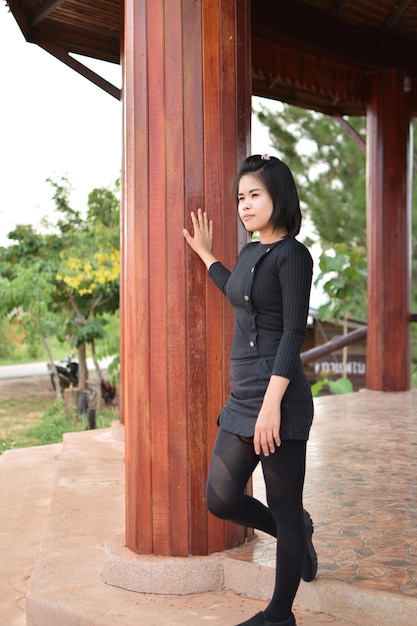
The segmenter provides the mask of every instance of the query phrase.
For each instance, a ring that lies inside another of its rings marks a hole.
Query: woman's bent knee
[[[216,517],[225,520],[233,519],[235,515],[236,511],[236,507],[234,503],[226,502],[220,498],[210,485],[207,485],[206,494],[206,505],[209,512]]]

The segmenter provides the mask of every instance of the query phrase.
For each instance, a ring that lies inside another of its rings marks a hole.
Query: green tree
[[[96,352],[96,341],[104,336],[104,328],[107,322],[104,313],[114,313],[119,307],[120,271],[120,237],[119,228],[120,212],[119,181],[111,188],[94,189],[89,195],[87,215],[83,221],[79,212],[73,210],[69,202],[69,188],[66,180],[59,184],[55,183],[55,200],[59,213],[66,219],[57,222],[66,245],[60,250],[56,279],[60,291],[70,306],[69,314],[65,325],[72,335],[74,345],[78,348],[79,371],[79,387],[84,388],[88,375],[86,363],[87,345],[90,345],[98,379],[102,379]]]
[[[13,280],[9,281],[2,281],[2,290],[3,306],[10,310],[9,320],[17,319],[24,332],[26,340],[32,345],[40,339],[51,358],[47,337],[57,330],[57,316],[51,312],[51,305],[53,300],[55,288],[50,268],[43,261],[38,259],[30,266],[22,267]],[[31,298],[27,298],[29,284]]]
[[[323,249],[330,248],[337,243],[349,242],[352,246],[356,245],[366,247],[366,160],[363,151],[341,128],[335,119],[312,111],[284,104],[281,112],[275,113],[263,105],[257,113],[259,120],[268,127],[271,142],[278,154],[288,165],[292,171],[300,192],[300,196],[304,211],[311,218],[315,231],[310,238],[319,241]],[[349,118],[348,122],[359,143],[366,141],[366,119],[362,118]]]
[[[88,375],[86,365],[87,343],[91,346],[94,359],[96,340],[103,336],[108,314],[117,311],[119,306],[119,188],[118,181],[113,187],[93,190],[89,196],[87,213],[85,217],[69,205],[70,187],[66,178],[58,182],[51,181],[58,218],[55,224],[44,222],[42,232],[38,232],[30,225],[20,225],[7,235],[12,244],[0,250],[0,274],[5,297],[2,304],[2,312],[17,316],[23,325],[29,338],[37,337],[43,342],[53,334],[69,339],[78,351],[80,388],[84,387]],[[101,379],[97,358],[95,359],[98,375]]]
[[[319,307],[319,315],[321,319],[333,318],[337,324],[342,318],[343,335],[348,333],[348,317],[354,315],[366,318],[366,293],[367,289],[366,280],[367,272],[365,250],[361,247],[352,247],[345,243],[334,244],[334,251],[322,253],[320,259],[320,273],[316,280],[316,284],[320,284],[324,280],[322,287],[329,298],[327,302]],[[347,366],[347,347],[344,347],[342,355],[342,365],[343,377],[346,378]]]
[[[336,320],[350,316],[354,314],[366,318],[366,285],[367,267],[365,249],[360,247],[351,248],[347,243],[339,243],[334,245],[334,250],[323,252],[320,257],[320,272],[315,282],[322,285],[323,290],[329,297],[329,301],[319,307],[319,313],[323,319],[332,318]]]
[[[14,242],[10,247],[0,249],[0,283],[2,295],[0,306],[1,313],[6,316],[9,322],[15,322],[22,332],[26,342],[35,347],[40,341],[46,350],[52,367],[54,367],[53,360],[48,338],[57,333],[60,325],[60,314],[56,304],[57,288],[54,280],[55,270],[54,257],[47,252],[53,248],[53,239],[49,240],[52,246],[48,246],[48,238],[35,232],[31,225],[21,225],[9,234],[9,239]],[[60,395],[60,389],[57,385],[57,394]]]
[[[357,258],[366,248],[366,161],[365,157],[366,135],[366,118],[362,117],[339,119],[284,104],[279,112],[273,111],[263,105],[255,112],[259,120],[268,127],[271,143],[279,156],[287,163],[292,170],[299,189],[304,212],[311,221],[314,229],[306,241],[307,245],[316,240],[326,256],[338,255],[338,244],[346,244],[347,248],[344,252],[350,259],[346,266],[351,268],[353,276]],[[411,242],[412,262],[412,311],[417,312],[417,157],[415,151],[412,202],[412,238]],[[362,306],[353,297],[351,311],[356,317],[366,313],[366,292],[361,302]],[[412,331],[414,339],[413,354],[414,367],[417,373],[417,325],[413,324]],[[362,271],[355,279],[361,292],[365,280]],[[337,290],[337,279],[329,267],[329,280],[336,279],[333,289]],[[414,119],[413,128],[416,137],[417,123]],[[321,278],[325,277],[326,269],[322,266]]]

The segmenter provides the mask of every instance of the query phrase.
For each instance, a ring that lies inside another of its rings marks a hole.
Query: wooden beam
[[[280,101],[300,107],[313,110],[328,115],[333,115],[336,106],[340,114],[352,116],[364,116],[366,113],[366,102],[361,103],[346,99],[341,100],[331,94],[309,91],[297,85],[283,84],[285,83],[275,81],[271,78],[258,74],[252,73],[252,93],[256,96]]]
[[[7,3],[11,12],[23,34],[27,40],[27,35],[29,31],[28,21],[27,20],[27,16],[24,11],[22,7],[22,3],[18,0],[8,0]]]
[[[379,32],[385,33],[390,31],[397,22],[408,7],[414,0],[403,0],[399,3],[396,3],[394,7],[390,17],[385,22]]]
[[[363,154],[366,154],[366,141],[362,137],[341,115],[336,111],[332,116],[342,129],[345,133],[357,146],[361,150]]]
[[[336,16],[343,11],[344,8],[349,4],[350,4],[350,0],[339,0],[339,1],[331,11],[331,14]]]
[[[414,41],[391,34],[382,33],[374,29],[355,26],[344,21],[331,14],[315,8],[306,3],[295,0],[261,0],[252,0],[252,29],[267,39],[278,42],[300,42],[304,50],[320,51],[321,55],[330,56],[347,64],[353,63],[368,68],[396,67],[400,69],[406,69],[410,76],[417,77],[417,45]]]
[[[54,42],[40,35],[35,35],[31,41],[35,43],[59,60],[78,73],[83,76],[110,95],[119,100],[121,99],[121,90],[89,68],[72,57]]]
[[[322,58],[308,50],[302,49],[297,49],[294,43],[273,41],[269,39],[265,39],[263,35],[252,31],[252,71],[255,76],[269,80],[273,85],[280,85],[283,89],[296,90],[308,93],[310,98],[315,94],[321,98],[326,97],[334,109],[338,108],[339,102],[352,102],[364,108],[369,97],[369,75],[363,71],[362,67],[337,61],[333,58]]]
[[[56,8],[63,4],[66,0],[49,0],[39,7],[30,15],[29,20],[28,19],[30,28],[32,28],[37,25],[49,16],[54,10]]]
[[[345,334],[347,335],[335,336],[324,344],[310,349],[300,354],[301,361],[304,363],[308,363],[329,354],[331,354],[345,347],[356,343],[366,338],[367,334],[367,327],[365,326]]]

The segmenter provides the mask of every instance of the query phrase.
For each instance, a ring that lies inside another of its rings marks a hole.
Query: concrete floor
[[[248,618],[265,606],[273,584],[275,543],[269,536],[259,534],[257,540],[223,557],[224,587],[216,591],[186,595],[161,595],[129,591],[103,583],[103,577],[112,544],[123,533],[124,497],[124,447],[119,428],[66,435],[63,444],[10,451],[0,456],[0,502],[2,519],[0,531],[0,626],[118,626],[167,624],[232,626]],[[389,394],[364,391],[355,394],[315,399],[316,413],[308,449],[305,503],[315,522],[315,543],[319,558],[318,578],[312,583],[301,583],[294,610],[298,626],[321,626],[325,624],[352,626],[415,626],[417,610],[417,505],[415,481],[417,467],[417,391]],[[256,472],[253,491],[263,499],[262,477]]]

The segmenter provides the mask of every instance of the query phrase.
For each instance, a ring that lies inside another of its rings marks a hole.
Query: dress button
[[[247,295],[245,295],[244,298],[245,301],[249,301],[249,296]]]
[[[255,269],[253,266],[251,269],[251,273],[253,273]]]
[[[250,341],[249,345],[251,346],[249,347],[254,347],[255,345],[256,344],[252,341]]]

